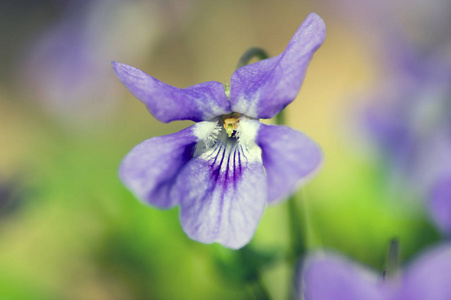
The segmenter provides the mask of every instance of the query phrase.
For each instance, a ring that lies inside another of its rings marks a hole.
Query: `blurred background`
[[[150,137],[169,134],[188,126],[190,122],[160,123],[117,81],[110,63],[114,60],[134,66],[170,85],[184,87],[207,81],[228,82],[242,53],[252,46],[263,47],[272,56],[280,54],[309,12],[317,12],[327,25],[327,39],[312,60],[299,96],[285,111],[288,125],[306,133],[322,146],[326,160],[320,173],[298,193],[302,203],[304,235],[308,249],[326,248],[342,252],[382,273],[390,238],[400,239],[402,261],[407,262],[421,250],[445,239],[451,231],[451,197],[433,192],[438,184],[451,176],[451,2],[444,0],[363,0],[278,0],[99,0],[65,1],[1,0],[0,16],[0,299],[252,299],[252,282],[247,273],[238,267],[241,256],[218,245],[204,245],[188,239],[180,228],[177,209],[162,211],[142,205],[121,184],[117,175],[118,164],[132,147]],[[280,255],[290,245],[286,204],[267,208],[252,243],[252,248],[269,255],[261,269],[261,277],[273,299],[286,299],[294,271]]]

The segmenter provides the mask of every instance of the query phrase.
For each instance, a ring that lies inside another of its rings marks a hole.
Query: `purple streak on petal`
[[[266,170],[268,186],[268,203],[273,204],[285,199],[312,176],[321,164],[323,157],[321,150],[317,144],[307,136],[300,132],[285,126],[262,125],[260,127],[257,138],[257,142],[262,149],[263,164]]]
[[[163,122],[170,122],[176,120],[191,120],[197,122],[207,120],[220,115],[225,114],[230,112],[230,106],[222,83],[212,81],[203,83],[183,89],[179,89],[166,84],[150,76],[138,69],[121,63],[113,62],[113,66],[117,76],[120,80],[129,90],[132,94],[145,104],[150,113],[156,118]]]
[[[260,160],[253,159],[255,150],[259,153],[259,149],[247,149],[237,143],[231,144],[230,142],[224,143],[219,141],[213,149],[191,160],[178,177],[176,187],[181,208],[180,215],[181,223],[184,230],[190,238],[205,243],[217,242],[227,247],[235,249],[241,248],[251,240],[266,205],[266,185],[263,167]]]
[[[429,204],[430,213],[440,229],[444,232],[451,236],[451,176],[443,179],[434,187],[431,198]]]
[[[385,293],[375,274],[370,272],[362,267],[335,255],[328,255],[323,256],[317,255],[312,257],[306,261],[302,276],[301,289],[306,300],[386,300]]]
[[[195,144],[197,140],[193,132],[193,125],[179,132],[167,136],[155,137],[145,141],[133,148],[123,160],[120,167],[120,177],[124,184],[140,199],[159,208],[169,208],[178,204],[176,200],[171,193],[172,188],[178,174],[184,166],[192,157]]]
[[[231,86],[230,99],[233,111],[241,113],[254,118],[271,118],[274,116],[295,99],[303,82],[307,67],[314,53],[324,41],[325,37],[325,25],[322,19],[314,13],[311,13],[301,25],[289,43],[285,51],[278,56],[245,66],[235,71],[231,79]]]
[[[407,270],[404,277],[403,284],[398,296],[394,300],[447,300],[451,299],[451,246],[449,245],[444,245],[426,253],[420,258]]]

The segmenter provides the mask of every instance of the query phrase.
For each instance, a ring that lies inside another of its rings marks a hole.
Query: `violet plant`
[[[134,96],[143,102],[154,117],[163,122],[179,120],[191,120],[197,123],[179,132],[166,136],[152,138],[143,142],[131,150],[120,165],[120,179],[140,200],[159,208],[166,209],[176,206],[180,206],[180,221],[183,229],[190,238],[203,243],[217,242],[232,249],[241,248],[251,240],[267,204],[275,204],[282,201],[314,175],[322,160],[322,153],[317,144],[304,134],[288,127],[261,124],[257,119],[267,119],[275,116],[296,98],[304,78],[307,67],[314,53],[325,40],[325,26],[323,20],[313,12],[305,20],[292,38],[284,52],[277,56],[238,68],[231,77],[230,85],[212,81],[181,89],[166,84],[133,67],[121,63],[113,62],[114,69],[118,77]]]
[[[30,44],[20,67],[21,84],[25,83],[26,87],[23,91],[30,94],[29,98],[37,102],[44,109],[65,122],[76,121],[77,126],[85,123],[81,121],[97,122],[107,117],[108,113],[114,111],[114,105],[119,97],[119,87],[111,83],[113,76],[109,64],[112,59],[119,59],[123,57],[132,57],[136,61],[141,60],[153,50],[159,36],[157,28],[161,27],[165,28],[170,26],[161,26],[161,20],[154,15],[156,11],[163,11],[173,9],[170,7],[157,10],[159,3],[152,1],[130,0],[132,1],[109,0],[77,1],[67,0],[60,3],[62,15],[34,38]],[[160,6],[169,6],[173,4],[164,2]],[[139,27],[145,27],[145,31],[135,30]],[[171,17],[171,22],[179,21]]]

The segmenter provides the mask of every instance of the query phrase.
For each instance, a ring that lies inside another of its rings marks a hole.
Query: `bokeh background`
[[[273,56],[282,52],[295,31],[310,12],[317,12],[327,25],[327,41],[315,54],[298,97],[286,110],[287,124],[306,133],[320,144],[325,154],[325,162],[317,176],[298,193],[302,203],[304,237],[308,249],[326,248],[341,252],[382,272],[389,242],[393,237],[400,240],[402,261],[406,263],[419,252],[444,238],[424,199],[430,184],[426,179],[410,179],[396,158],[407,156],[386,146],[367,118],[376,108],[397,120],[411,105],[408,99],[422,93],[422,99],[437,99],[436,89],[448,90],[440,94],[443,107],[450,107],[450,39],[451,10],[449,1],[303,0],[126,0],[61,1],[1,0],[0,17],[0,299],[250,299],[253,285],[236,265],[236,254],[218,245],[203,245],[187,238],[179,225],[177,209],[162,211],[141,205],[119,181],[117,171],[120,161],[133,146],[150,137],[169,134],[188,126],[191,122],[159,123],[116,79],[110,61],[117,61],[132,65],[171,85],[185,87],[206,81],[228,82],[242,53],[251,46],[263,47]],[[288,297],[293,275],[292,267],[280,255],[289,245],[287,204],[267,208],[252,243],[255,250],[276,254],[262,267],[261,277],[274,300]],[[431,91],[421,85],[432,73],[448,74],[440,87]],[[409,85],[420,89],[409,96],[395,96],[400,91],[409,90]],[[426,133],[426,139],[438,128],[451,124],[450,117]],[[445,166],[449,151],[433,160]],[[418,125],[428,124],[435,115]]]

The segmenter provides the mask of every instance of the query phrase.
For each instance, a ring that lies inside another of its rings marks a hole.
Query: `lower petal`
[[[183,167],[192,157],[195,144],[198,139],[195,134],[195,125],[176,133],[166,136],[151,138],[134,147],[122,162],[119,171],[121,180],[138,198],[148,203],[161,208],[169,208],[177,204],[176,200],[171,194],[171,190],[177,175]]]
[[[274,126],[262,124],[259,129],[257,138],[257,142],[262,150],[263,163],[266,170],[268,185],[268,204],[276,203],[287,198],[293,192],[312,177],[321,164],[323,157],[321,150],[317,144],[307,136],[300,132],[285,126]]]
[[[181,223],[184,230],[190,238],[205,243],[217,242],[227,247],[235,249],[241,248],[251,240],[266,205],[266,183],[264,171],[261,161],[261,150],[257,145],[245,146],[236,141],[225,142],[220,142],[211,149],[192,159],[182,171],[178,177],[175,189],[179,200],[181,209],[180,214]]]

